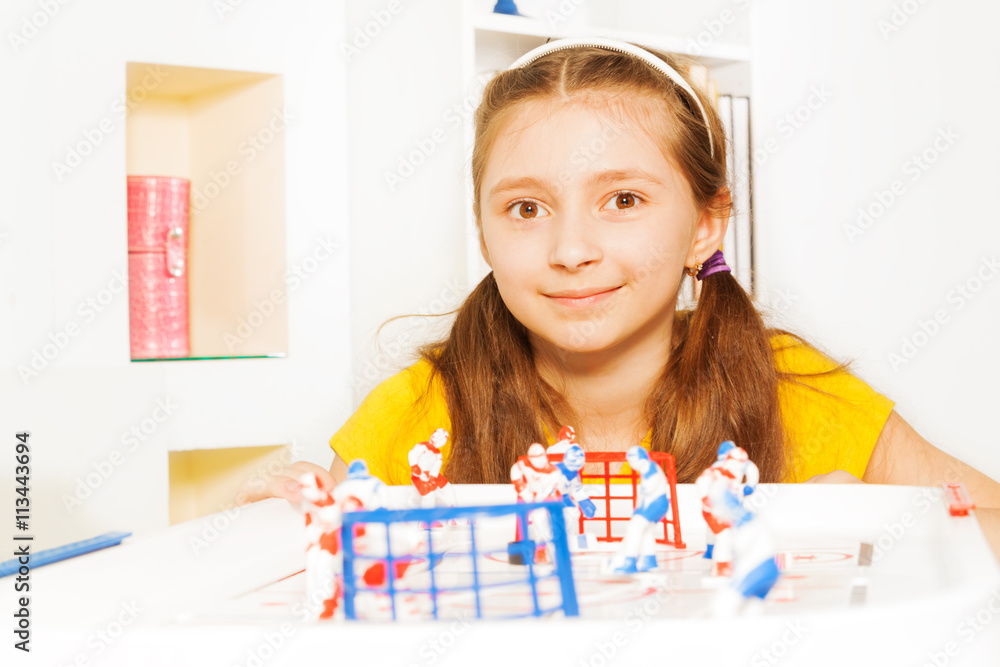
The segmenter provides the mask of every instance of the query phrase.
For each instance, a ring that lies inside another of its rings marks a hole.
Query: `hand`
[[[242,484],[236,496],[237,505],[242,505],[273,497],[285,498],[292,503],[301,502],[301,485],[298,480],[303,473],[314,472],[319,476],[324,485],[332,488],[337,484],[334,476],[324,468],[306,461],[299,461],[280,469],[272,475],[255,476]]]
[[[864,484],[863,481],[847,471],[841,470],[835,470],[828,473],[816,475],[804,481],[804,483],[822,483],[845,484]]]
[[[593,501],[588,498],[585,498],[579,501],[579,506],[582,514],[587,518],[592,518],[596,513],[596,507]]]

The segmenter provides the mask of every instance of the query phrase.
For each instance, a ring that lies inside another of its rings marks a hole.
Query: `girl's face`
[[[706,259],[719,245],[726,224],[699,214],[685,179],[671,164],[637,119],[618,119],[585,102],[526,102],[499,133],[485,168],[480,193],[484,257],[493,270],[502,297],[513,315],[532,333],[533,342],[552,345],[565,352],[600,352],[652,336],[668,343],[683,267]]]

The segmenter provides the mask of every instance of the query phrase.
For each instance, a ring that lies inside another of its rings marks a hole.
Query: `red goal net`
[[[621,540],[637,499],[638,474],[623,465],[626,460],[624,452],[586,452],[586,465],[581,472],[582,481],[598,510],[593,518],[580,517],[580,532],[594,533],[598,542],[616,542]],[[661,452],[649,452],[650,458],[658,464],[666,475],[670,491],[670,509],[661,523],[663,530],[662,536],[657,538],[657,543],[672,545],[677,548],[685,548],[681,532],[676,485],[676,471],[673,455]],[[549,455],[553,462],[562,460],[562,455]],[[596,495],[595,488],[603,488],[603,495]],[[612,472],[613,464],[617,472]]]

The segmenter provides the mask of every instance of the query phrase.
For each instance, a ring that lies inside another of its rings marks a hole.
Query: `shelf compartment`
[[[171,525],[221,511],[230,510],[236,506],[237,494],[242,484],[248,480],[258,479],[262,481],[266,475],[274,473],[291,462],[291,456],[287,446],[277,445],[177,451],[169,451],[169,513]]]
[[[274,74],[200,68],[150,63],[126,63],[126,166],[129,176],[177,176],[191,181],[190,226],[188,251],[190,352],[187,359],[287,356],[288,322],[285,277],[285,130],[289,121],[284,108],[283,77]]]

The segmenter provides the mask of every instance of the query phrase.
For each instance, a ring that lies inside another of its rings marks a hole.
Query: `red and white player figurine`
[[[566,424],[559,432],[556,442],[549,446],[546,450],[548,454],[564,454],[571,446],[575,445],[579,446],[575,434],[574,428]]]
[[[411,482],[421,496],[421,508],[431,508],[441,504],[451,506],[455,505],[454,491],[445,476],[441,474],[443,459],[441,450],[448,441],[449,434],[445,429],[439,428],[433,432],[428,440],[414,445],[408,453],[408,460],[411,470]]]
[[[747,452],[730,441],[724,441],[719,448],[716,462],[702,473],[696,481],[696,487],[702,499],[702,508],[707,527],[707,545],[704,557],[713,560],[713,576],[730,576],[732,572],[733,548],[732,513],[716,506],[712,499],[722,497],[723,490],[728,490],[730,494],[741,502],[745,496],[753,493],[759,480],[759,472],[755,464],[748,459]]]
[[[300,477],[302,499],[298,506],[305,516],[307,544],[306,555],[306,570],[307,608],[313,619],[331,619],[339,610],[342,593],[341,509],[335,502],[331,490],[324,487],[319,477],[314,473],[306,473]]]
[[[535,443],[529,447],[527,455],[519,457],[511,469],[511,480],[515,488],[518,503],[533,503],[559,499],[557,486],[561,478],[560,472],[548,459],[545,448],[541,444]],[[530,516],[526,535],[521,521],[517,521],[516,536],[516,544],[524,544],[525,538],[537,543],[551,540],[551,530],[545,512],[538,512],[536,516]],[[517,547],[512,546],[508,554],[517,553]]]
[[[531,503],[554,499],[557,497],[555,492],[559,479],[559,473],[557,469],[548,459],[545,448],[540,444],[534,443],[529,448],[527,455],[519,457],[511,469],[511,479],[517,493],[519,502]]]

